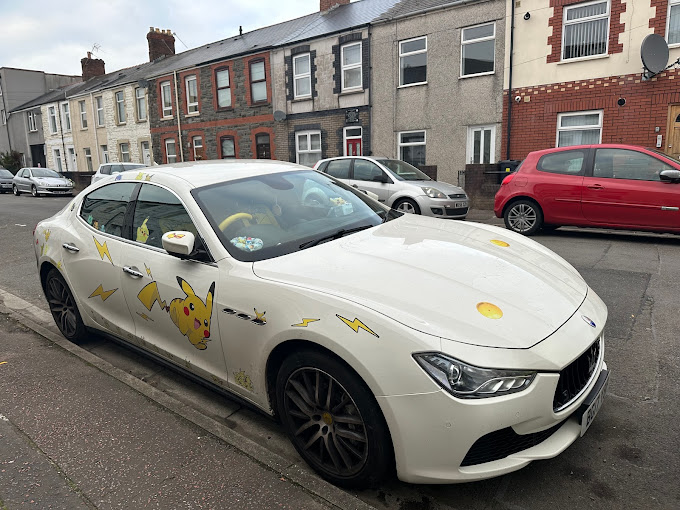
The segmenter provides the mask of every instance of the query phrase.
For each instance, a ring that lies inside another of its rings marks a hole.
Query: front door
[[[680,105],[669,105],[669,114],[667,128],[666,142],[664,152],[676,160],[680,158]]]
[[[394,186],[391,179],[383,169],[373,162],[369,160],[359,158],[354,160],[353,169],[353,177],[349,184],[361,190],[366,190],[377,194],[379,202],[387,203],[389,198],[394,192]]]
[[[73,172],[77,172],[77,166],[75,150],[72,146],[67,148],[68,162],[68,171]]]
[[[143,162],[146,166],[150,166],[151,164],[151,156],[150,152],[149,143],[148,141],[143,141],[145,142],[141,142],[142,152]]]
[[[346,156],[358,156],[362,155],[362,145],[361,138],[351,138],[346,140]]]
[[[271,159],[270,136],[267,134],[256,134],[256,154],[257,159]]]

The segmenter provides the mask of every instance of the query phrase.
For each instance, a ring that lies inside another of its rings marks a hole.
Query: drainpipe
[[[511,0],[511,25],[510,30],[509,65],[508,78],[509,82],[508,95],[508,115],[506,133],[507,131],[506,150],[506,160],[510,160],[511,142],[512,112],[513,97],[512,99],[512,81],[513,59],[514,31],[515,7],[515,1]]]
[[[369,86],[368,95],[368,105],[369,109],[368,130],[369,131],[368,135],[370,143],[371,150],[369,155],[373,154],[372,126],[372,81],[373,77],[372,72],[371,54],[372,36],[372,27],[369,23],[368,28],[368,40],[369,44],[368,53],[368,69],[369,77],[368,82]],[[362,154],[363,152],[363,141],[362,143]]]
[[[98,141],[98,133],[97,135],[98,121],[97,113],[94,106],[93,94],[91,91],[90,95],[91,109],[93,113],[93,127],[95,138],[95,152],[97,155],[97,168],[102,164],[100,152],[100,147]]]
[[[65,171],[68,171],[68,159],[66,155],[64,136],[63,127],[61,123],[61,104],[56,102],[56,111],[59,128],[61,136],[62,144],[62,155],[61,157],[64,162],[65,166]],[[70,105],[69,107],[69,116],[70,114]],[[48,116],[49,114],[49,108],[48,110]]]
[[[173,76],[175,87],[176,113],[177,115],[178,137],[178,141],[180,154],[180,158],[181,162],[184,162],[183,147],[182,137],[181,130],[180,109],[179,104],[178,93],[177,72],[173,70]]]

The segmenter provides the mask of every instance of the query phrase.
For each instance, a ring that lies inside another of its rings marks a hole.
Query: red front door
[[[346,139],[346,156],[362,156],[362,145],[360,137],[355,139]]]

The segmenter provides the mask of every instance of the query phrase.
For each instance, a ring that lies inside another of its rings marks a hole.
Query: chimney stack
[[[92,59],[92,53],[88,51],[87,53],[87,57],[81,59],[82,77],[82,81],[87,81],[92,78],[106,74],[105,69],[105,64],[103,60],[99,59]]]
[[[158,28],[150,27],[149,33],[147,34],[147,38],[149,50],[149,61],[153,61],[161,57],[170,56],[175,54],[175,40],[171,30],[162,30]]]
[[[321,12],[325,12],[333,8],[338,5],[342,5],[349,4],[351,0],[320,0],[320,10]]]

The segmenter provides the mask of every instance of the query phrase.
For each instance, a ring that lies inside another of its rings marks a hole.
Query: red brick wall
[[[649,28],[653,28],[655,34],[665,37],[666,33],[667,13],[669,2],[668,0],[651,0],[651,6],[656,8],[655,16],[649,20]]]
[[[680,70],[671,70],[661,73],[647,82],[641,81],[641,73],[629,75],[559,83],[514,89],[511,94],[511,98],[521,97],[520,104],[513,104],[512,112],[511,145],[510,159],[523,159],[530,151],[556,147],[557,113],[593,110],[603,110],[602,143],[624,143],[652,147],[656,145],[656,135],[662,134],[665,143],[668,108],[669,104],[680,103]],[[505,158],[507,143],[507,89],[504,94],[502,153]],[[626,100],[625,106],[618,106],[617,102],[620,97]],[[655,133],[655,127],[659,127],[660,131]]]
[[[547,43],[551,46],[551,52],[547,57],[547,63],[559,62],[561,59],[561,50],[564,7],[579,3],[583,3],[584,0],[550,0],[550,5],[554,10],[553,16],[549,20],[549,24],[552,28],[552,35],[548,37]],[[619,35],[624,32],[625,24],[620,22],[621,14],[626,11],[626,4],[621,0],[611,0],[610,24],[609,33],[608,54],[619,53],[623,51],[623,44],[619,43]]]

